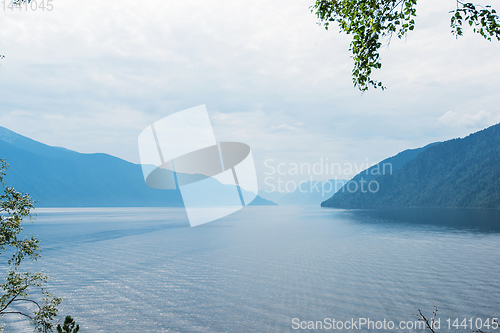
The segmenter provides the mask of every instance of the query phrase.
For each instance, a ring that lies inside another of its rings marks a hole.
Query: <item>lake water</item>
[[[500,316],[500,211],[462,210],[426,210],[348,211],[319,208],[267,207],[247,207],[241,211],[213,223],[191,228],[182,209],[160,208],[62,209],[39,209],[36,221],[25,226],[25,231],[39,236],[43,250],[37,266],[51,276],[50,290],[64,298],[60,314],[74,316],[82,332],[292,332],[303,321],[322,321],[326,318],[350,322],[364,318],[374,321],[416,321],[414,314],[420,309],[430,317],[436,301],[442,331],[474,331],[469,329],[446,329],[446,319],[490,318]],[[4,317],[7,332],[28,332],[25,321],[16,317]],[[382,329],[377,331],[417,332],[422,330]],[[365,326],[356,329],[336,331],[368,332]]]

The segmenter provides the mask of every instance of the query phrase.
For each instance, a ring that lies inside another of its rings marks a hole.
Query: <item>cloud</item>
[[[137,162],[137,135],[149,124],[174,112],[206,103],[218,139],[237,140],[251,145],[257,161],[269,158],[294,162],[316,161],[321,157],[350,162],[371,160],[375,162],[406,148],[412,148],[454,137],[498,122],[500,89],[499,43],[487,43],[467,30],[463,38],[456,40],[449,33],[448,3],[420,3],[416,30],[410,33],[406,41],[393,40],[389,49],[382,49],[383,68],[375,74],[390,88],[386,92],[370,91],[362,95],[351,86],[352,60],[348,51],[350,37],[318,26],[309,8],[315,1],[287,0],[268,1],[260,0],[227,1],[219,0],[151,1],[144,5],[130,0],[106,1],[56,2],[52,12],[4,12],[0,35],[0,49],[7,57],[0,63],[0,125],[47,143],[85,152],[104,152]]]
[[[500,114],[494,114],[490,112],[486,111],[479,111],[474,113],[470,113],[453,111],[448,111],[437,119],[442,123],[447,126],[460,127],[465,127],[469,129],[478,129],[486,127],[492,124],[500,122]]]

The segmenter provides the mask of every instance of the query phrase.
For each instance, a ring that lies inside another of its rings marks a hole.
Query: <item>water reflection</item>
[[[437,229],[452,229],[456,231],[490,233],[500,233],[500,210],[470,209],[414,208],[402,208],[400,209],[350,210],[342,212],[350,217],[354,221],[358,223],[379,224],[385,224],[388,226],[406,226],[410,225],[417,228],[430,227]]]

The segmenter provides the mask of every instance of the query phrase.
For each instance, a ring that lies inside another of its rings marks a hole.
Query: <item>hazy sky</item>
[[[448,11],[454,8],[456,1],[422,1],[418,8],[417,27],[404,42],[396,39],[382,51],[383,68],[375,75],[389,87],[388,91],[373,90],[363,95],[352,86],[350,75],[352,64],[348,50],[349,38],[332,29],[328,32],[318,25],[309,8],[313,1],[285,0],[263,1],[196,0],[139,2],[127,0],[90,1],[52,0],[53,11],[1,12],[0,53],[7,56],[0,63],[0,125],[42,142],[83,152],[104,152],[138,163],[137,136],[147,125],[174,112],[206,103],[218,140],[245,142],[251,146],[260,176],[268,170],[264,163],[317,163],[321,161],[357,165],[377,162],[402,150],[461,136],[500,122],[500,42],[488,42],[466,29],[465,36],[457,40],[450,33]],[[499,8],[500,1],[489,2]]]

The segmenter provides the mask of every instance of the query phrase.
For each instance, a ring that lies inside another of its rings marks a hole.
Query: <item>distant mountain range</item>
[[[279,204],[280,205],[291,205],[295,206],[299,205],[314,206],[318,206],[325,200],[330,197],[340,189],[348,180],[344,180],[332,179],[327,181],[306,181],[299,183],[297,187],[294,191],[286,193],[282,192],[268,192],[264,191],[260,192],[261,196]]]
[[[95,154],[85,154],[58,147],[49,146],[20,135],[0,126],[0,158],[5,158],[10,165],[5,180],[8,186],[12,186],[18,191],[30,194],[33,199],[37,201],[36,207],[183,207],[183,202],[179,191],[154,189],[147,186],[144,181],[141,165],[131,163],[113,156],[99,153]],[[251,204],[264,205],[275,204],[258,196]]]
[[[355,209],[365,208],[414,207],[494,208],[500,209],[500,123],[466,137],[428,145],[422,148],[404,151],[393,157],[387,159],[358,174],[333,196],[321,204],[322,207],[329,207]]]

